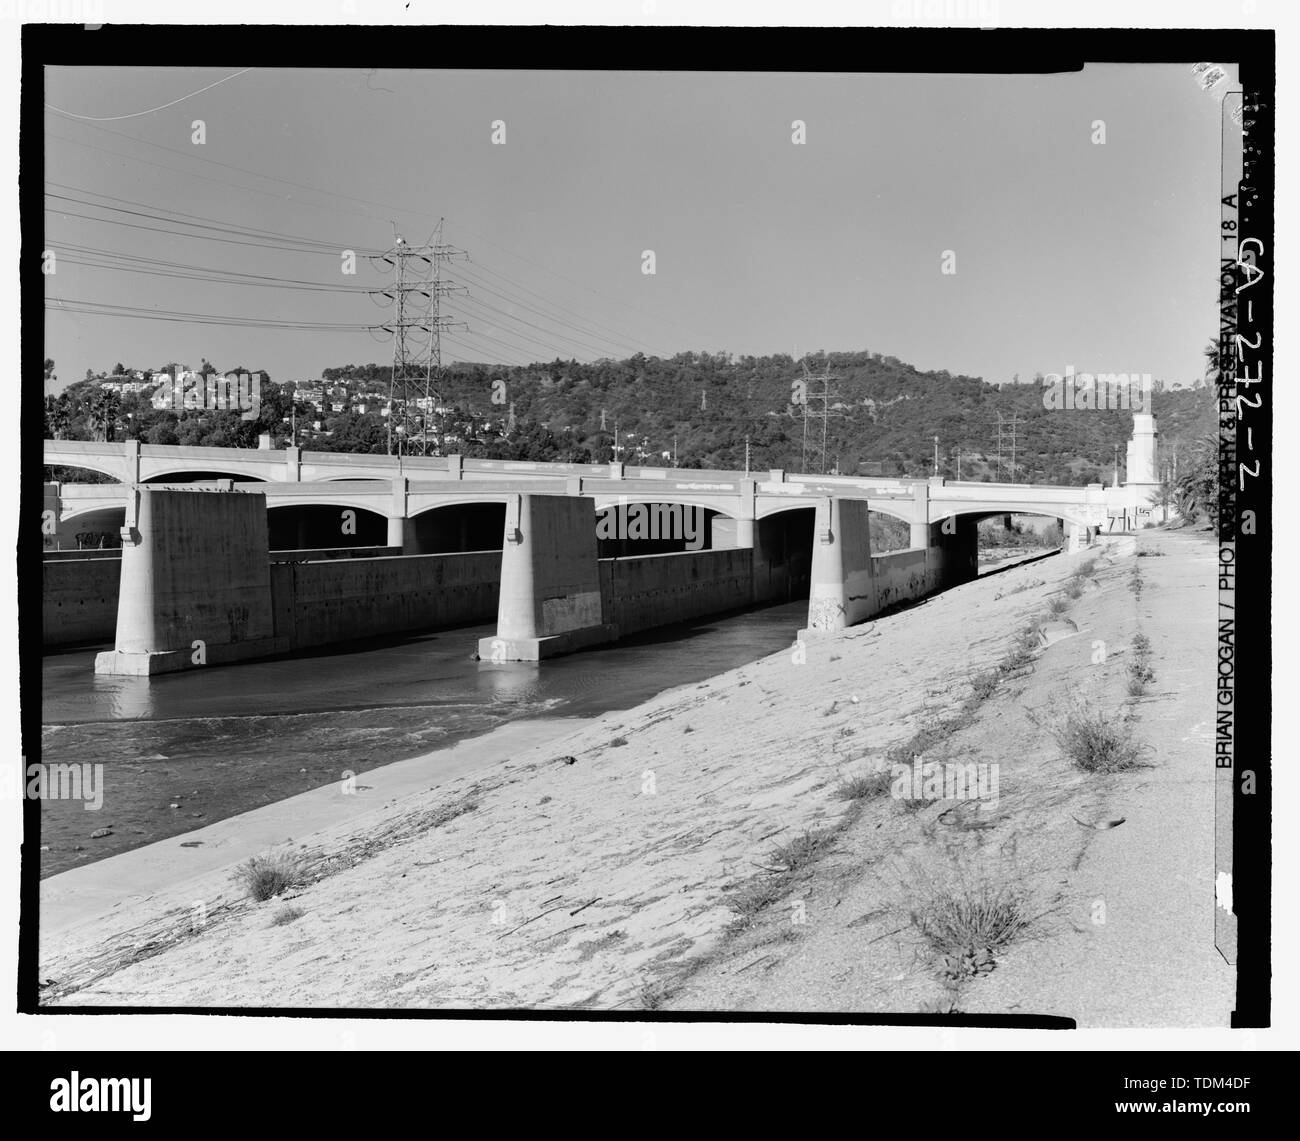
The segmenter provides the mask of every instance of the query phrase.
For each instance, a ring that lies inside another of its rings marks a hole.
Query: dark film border
[[[26,24],[23,28],[20,123],[20,204],[22,220],[22,375],[35,375],[45,347],[30,331],[44,327],[40,258],[44,149],[42,99],[45,65],[150,66],[180,58],[193,67],[223,65],[349,67],[380,58],[389,66],[423,69],[433,57],[446,68],[617,69],[1040,74],[1081,70],[1086,62],[1189,64],[1206,59],[1237,63],[1251,124],[1239,232],[1260,237],[1256,266],[1264,271],[1251,316],[1260,341],[1248,359],[1263,368],[1262,406],[1242,418],[1260,458],[1257,471],[1232,495],[1237,599],[1233,672],[1233,899],[1237,925],[1237,1027],[1269,1025],[1270,960],[1271,760],[1269,756],[1271,651],[1268,603],[1271,574],[1270,549],[1272,304],[1274,34],[1271,30],[1085,29],[975,29],[574,27],[180,26]],[[450,1011],[128,1007],[42,1008],[38,1005],[39,801],[24,799],[17,1001],[19,1012],[47,1014],[200,1013],[304,1017],[554,1019],[556,1012],[454,1010]],[[28,529],[18,544],[20,724],[23,764],[40,759],[41,556],[35,530]],[[838,1025],[957,1025],[1070,1028],[1073,1020],[1029,1015],[983,1018],[911,1014],[818,1016],[792,1012],[749,1017],[733,1013],[624,1015],[583,1011],[577,1021],[785,1022]],[[26,384],[21,391],[21,458],[20,519],[40,519],[41,401]],[[1244,512],[1254,511],[1255,535],[1241,535]],[[1243,770],[1255,773],[1255,792],[1242,792]],[[1235,412],[1236,387],[1227,385]]]

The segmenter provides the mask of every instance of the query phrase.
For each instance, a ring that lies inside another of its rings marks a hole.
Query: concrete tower
[[[1133,435],[1127,446],[1127,459],[1125,484],[1130,485],[1155,485],[1159,483],[1157,455],[1157,443],[1158,435],[1155,415],[1136,411],[1133,415]]]

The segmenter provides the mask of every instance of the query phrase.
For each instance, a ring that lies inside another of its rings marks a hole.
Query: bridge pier
[[[975,519],[952,516],[936,523],[912,522],[910,548],[877,556],[870,552],[868,501],[831,498],[819,501],[814,536],[808,626],[799,636],[839,631],[868,619],[890,607],[956,586],[978,576],[977,532]],[[928,502],[928,492],[916,492],[918,506]]]
[[[808,624],[807,632],[834,632],[863,621],[875,611],[875,597],[869,530],[869,507],[865,500],[827,498],[818,501],[814,528]]]
[[[123,540],[115,649],[97,654],[95,673],[146,676],[271,655],[288,650],[288,639],[275,636],[268,555],[266,501],[263,494],[158,489],[136,486],[129,497]]]
[[[479,658],[492,662],[538,661],[613,639],[618,635],[615,625],[604,623],[593,501],[560,495],[517,494],[507,503],[504,535],[497,629],[496,636],[479,639]]]

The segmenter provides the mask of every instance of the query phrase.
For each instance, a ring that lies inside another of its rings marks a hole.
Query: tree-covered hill
[[[424,416],[432,450],[498,458],[604,462],[613,457],[617,427],[619,457],[631,463],[672,464],[684,467],[744,468],[748,441],[750,470],[804,470],[805,411],[811,445],[807,467],[817,468],[823,369],[831,375],[825,467],[849,474],[862,470],[883,475],[928,475],[934,469],[935,435],[939,436],[939,473],[963,478],[1066,483],[1109,482],[1117,446],[1121,471],[1133,421],[1127,411],[1048,410],[1041,383],[988,383],[980,378],[919,370],[890,356],[865,352],[820,354],[798,362],[785,355],[761,357],[695,353],[583,363],[559,360],[522,366],[456,363],[447,367],[437,383],[439,411]],[[146,395],[106,399],[100,378],[87,378],[46,403],[46,432],[72,438],[139,438],[148,442],[256,446],[257,434],[270,432],[277,447],[286,441],[291,411],[299,445],[316,449],[380,452],[387,450],[388,365],[347,365],[324,370],[314,406],[303,402],[304,387],[263,380],[262,405],[256,421],[242,421],[236,414],[153,409]],[[1181,446],[1188,452],[1215,425],[1212,388],[1168,390],[1157,382],[1153,402],[1166,458]],[[998,416],[1016,419],[1015,469],[1012,473],[1009,429],[1004,432],[1002,469],[998,469]]]

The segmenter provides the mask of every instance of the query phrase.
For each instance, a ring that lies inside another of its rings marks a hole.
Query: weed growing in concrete
[[[1142,759],[1142,746],[1134,740],[1128,723],[1103,713],[1072,706],[1050,731],[1057,744],[1076,767],[1086,772],[1104,774],[1119,772],[1146,766]]]
[[[1130,664],[1128,672],[1129,676],[1127,687],[1128,694],[1133,697],[1139,697],[1144,696],[1150,683],[1154,681],[1154,673],[1144,664],[1136,661]]]
[[[1143,548],[1136,551],[1136,557],[1140,558],[1151,557],[1162,557],[1166,555],[1166,551],[1149,548]]]
[[[1151,651],[1150,640],[1143,634],[1139,633],[1134,638],[1132,644],[1134,655],[1128,666],[1128,692],[1131,697],[1142,697],[1155,676],[1149,665]]]
[[[458,801],[443,805],[424,815],[421,822],[423,828],[433,828],[440,827],[463,815],[477,810],[479,804],[468,796]]]
[[[1069,602],[1063,597],[1059,595],[1054,595],[1048,602],[1048,611],[1051,616],[1055,617],[1064,613],[1069,607]]]
[[[997,689],[999,678],[997,670],[989,670],[975,676],[972,680],[972,702],[981,703],[990,698]]]
[[[1096,561],[1093,559],[1088,559],[1077,566],[1076,575],[1083,578],[1090,578],[1096,573]]]
[[[638,993],[640,1009],[653,1011],[660,1008],[668,997],[669,991],[667,986],[661,982],[656,981],[643,984]]]
[[[291,923],[305,914],[304,910],[292,905],[286,904],[275,913],[270,921],[272,926],[283,926]]]
[[[1068,581],[1064,589],[1066,597],[1071,600],[1076,600],[1081,597],[1084,591],[1084,580],[1076,575]]]
[[[1009,652],[999,665],[999,670],[1004,674],[1014,673],[1028,665],[1032,661],[1033,655],[1039,644],[1038,634],[1035,627],[1031,626],[1022,630],[1017,636]]]
[[[769,870],[790,874],[812,862],[818,851],[825,844],[825,836],[806,831],[802,835],[774,848],[768,858]]]
[[[771,877],[762,877],[749,882],[735,892],[728,901],[728,906],[737,915],[739,924],[746,924],[783,895],[784,887],[780,881]]]
[[[254,899],[261,902],[278,895],[294,884],[299,871],[298,862],[289,853],[274,853],[269,855],[252,857],[238,869],[237,875]]]
[[[621,747],[625,746],[629,743],[626,738],[622,736],[618,736],[610,742],[610,747]]]
[[[883,770],[878,772],[863,774],[845,779],[837,786],[836,794],[840,800],[852,801],[872,799],[888,791],[891,784],[890,774]]]
[[[982,974],[992,970],[998,954],[1026,932],[1030,921],[1025,894],[1012,886],[984,884],[937,888],[910,912],[911,921],[939,958],[943,973],[950,978],[960,978]]]

